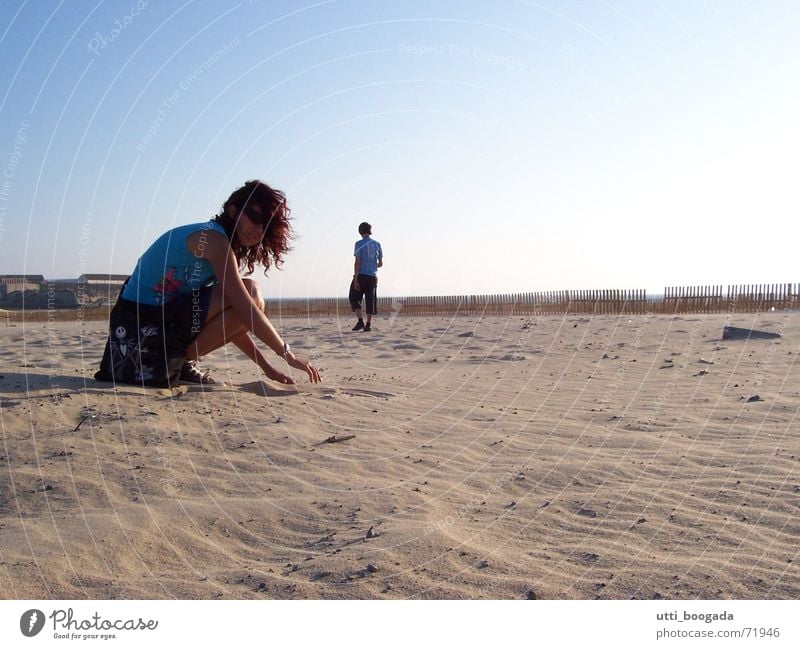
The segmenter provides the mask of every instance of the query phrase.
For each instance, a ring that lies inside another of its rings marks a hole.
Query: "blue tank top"
[[[175,303],[187,299],[202,288],[213,285],[216,281],[211,265],[206,259],[197,257],[189,251],[186,245],[187,238],[193,234],[202,230],[218,232],[225,235],[223,227],[215,222],[210,221],[180,226],[168,231],[156,240],[139,259],[133,272],[123,289],[122,298],[143,304],[158,305]]]

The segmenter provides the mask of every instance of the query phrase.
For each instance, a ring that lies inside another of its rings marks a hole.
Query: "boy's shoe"
[[[365,329],[365,325],[362,319],[359,319],[355,326],[353,327],[352,331],[359,331]]]
[[[371,323],[369,322],[367,322],[364,327],[364,331],[367,332],[371,331]]]

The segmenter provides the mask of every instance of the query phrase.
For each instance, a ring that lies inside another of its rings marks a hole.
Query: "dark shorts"
[[[99,371],[95,375],[95,380],[108,382],[167,387],[176,382],[185,359],[186,349],[198,334],[205,322],[213,288],[207,287],[177,303],[156,306],[141,304],[119,297],[110,314],[109,333]]]
[[[355,311],[362,308],[362,298],[366,303],[366,313],[372,315],[377,314],[377,288],[378,278],[375,276],[359,274],[358,278],[360,290],[356,290],[354,286],[354,282],[351,282],[349,293],[349,300],[352,310]]]

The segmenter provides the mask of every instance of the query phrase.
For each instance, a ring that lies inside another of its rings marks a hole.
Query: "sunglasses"
[[[264,214],[259,211],[256,211],[254,207],[249,206],[245,206],[241,211],[243,213],[252,221],[257,224],[263,227],[267,226],[270,220],[270,216]]]

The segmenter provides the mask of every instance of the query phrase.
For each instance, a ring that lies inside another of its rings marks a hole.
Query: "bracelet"
[[[283,347],[283,353],[280,355],[285,359],[287,355],[291,352],[291,349],[288,343],[284,342]]]

